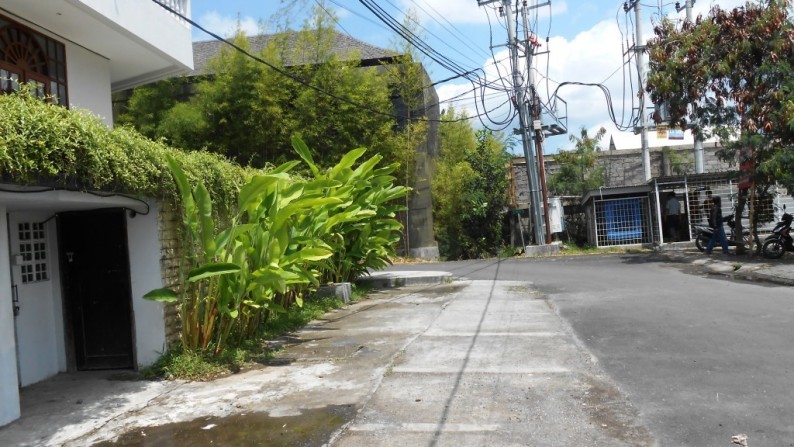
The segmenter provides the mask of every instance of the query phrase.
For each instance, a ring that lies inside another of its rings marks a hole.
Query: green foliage
[[[165,112],[176,105],[180,99],[184,98],[184,90],[188,85],[182,78],[172,78],[159,82],[145,85],[134,91],[116,122],[117,125],[136,125],[138,131],[147,137],[155,140],[162,137],[162,123],[165,117]],[[114,102],[123,103],[123,98],[117,96]]]
[[[392,46],[396,48],[399,55],[394,57],[395,64],[385,66],[383,75],[392,89],[396,94],[397,108],[401,116],[395,130],[395,139],[393,144],[388,146],[394,149],[389,159],[398,162],[400,166],[395,173],[396,177],[406,185],[413,185],[415,180],[416,164],[416,146],[427,139],[430,127],[426,121],[417,120],[425,115],[425,93],[430,84],[430,80],[422,63],[422,56],[411,42],[403,39],[392,42]],[[416,10],[408,9],[403,19],[403,27],[419,40],[423,37],[423,31],[419,25],[420,20]]]
[[[20,93],[0,95],[0,168],[0,172],[9,180],[19,184],[56,186],[71,189],[116,192],[163,198],[176,198],[176,191],[167,167],[166,154],[170,154],[183,166],[187,176],[193,181],[201,179],[212,192],[215,207],[221,213],[233,209],[237,190],[250,170],[228,163],[218,156],[203,152],[185,153],[171,148],[159,142],[154,142],[127,128],[109,129],[106,124],[94,116],[79,110],[71,110],[44,102],[30,95],[25,85]]]
[[[297,138],[293,144],[314,175],[314,180],[308,184],[318,188],[315,194],[340,199],[339,203],[328,203],[314,209],[315,222],[307,222],[306,235],[324,240],[334,254],[326,260],[322,269],[321,282],[350,282],[365,274],[368,269],[381,269],[390,263],[389,258],[395,254],[394,246],[399,240],[400,223],[395,218],[396,212],[402,210],[402,206],[396,204],[408,194],[408,188],[394,185],[394,177],[390,175],[396,170],[396,163],[380,168],[376,168],[383,156],[375,155],[363,162],[354,170],[353,166],[366,150],[360,149],[349,152],[332,168],[322,173],[315,164],[308,148]]]
[[[694,160],[691,153],[673,150],[668,147],[663,147],[662,150],[664,155],[668,158],[672,174],[677,175],[683,175],[693,172],[692,168],[694,164]]]
[[[126,193],[175,200],[183,210],[185,269],[177,290],[157,289],[145,295],[150,300],[176,303],[181,311],[184,348],[208,354],[237,355],[232,351],[224,353],[228,346],[239,346],[260,330],[262,321],[301,302],[304,294],[318,285],[320,276],[350,279],[370,268],[380,268],[387,263],[401,227],[392,217],[399,208],[390,203],[405,196],[407,188],[392,185],[394,165],[379,168],[379,154],[354,167],[364,149],[354,150],[325,174],[312,164],[316,178],[307,180],[288,174],[300,162],[288,162],[268,172],[242,168],[206,152],[184,153],[143,137],[128,128],[109,129],[103,122],[88,114],[45,103],[29,94],[25,85],[20,93],[0,95],[0,173],[13,183]],[[198,361],[194,356],[177,360],[189,366]],[[325,262],[333,255],[343,267]]]
[[[198,381],[207,380],[238,370],[242,365],[240,356],[226,356],[212,357],[196,351],[187,350],[181,347],[176,347],[163,355],[152,365],[140,372],[144,378],[151,379],[160,378]]]
[[[188,350],[212,351],[217,354],[254,336],[273,313],[285,312],[294,304],[303,305],[303,294],[324,281],[351,281],[369,269],[379,269],[387,264],[401,227],[393,218],[397,208],[389,203],[406,195],[406,188],[392,185],[394,166],[376,167],[383,157],[376,155],[354,167],[365,150],[356,148],[325,173],[314,164],[309,148],[297,137],[292,144],[315,178],[306,180],[293,178],[288,173],[299,164],[291,161],[266,174],[251,176],[239,191],[236,213],[225,230],[217,232],[209,194],[202,183],[192,184],[176,161],[169,157],[168,162],[181,196],[186,242],[184,249],[188,271],[177,290],[171,292],[161,289],[150,292],[145,298],[178,303],[182,320],[182,344]]]
[[[281,313],[273,315],[257,336],[228,348],[219,356],[186,349],[181,346],[175,346],[159,358],[157,362],[141,371],[141,375],[147,379],[161,378],[191,380],[209,380],[236,372],[253,363],[266,362],[274,357],[276,353],[266,341],[275,339],[287,333],[295,331],[332,310],[341,308],[345,305],[336,297],[309,299],[302,307],[294,306]]]
[[[748,2],[742,7],[726,10],[714,5],[707,18],[684,23],[680,28],[666,18],[655,29],[655,38],[648,42],[650,72],[646,88],[655,103],[668,103],[671,122],[684,129],[690,122],[694,124],[694,132],[706,135],[712,132],[722,139],[724,147],[720,154],[721,158],[732,163],[743,162],[741,151],[750,147],[754,153],[750,162],[755,187],[749,193],[745,190],[738,195],[735,215],[741,215],[749,198],[751,226],[755,225],[755,199],[767,193],[769,187],[777,182],[789,188],[794,187],[794,161],[791,156],[794,133],[794,79],[791,75],[794,61],[794,27],[790,15],[790,0],[764,0],[756,4]],[[737,243],[742,236],[742,221],[737,218],[735,232]],[[756,231],[751,228],[759,250],[761,244]],[[738,244],[737,251],[742,253],[744,245]]]
[[[790,155],[794,137],[794,80],[791,75],[794,61],[794,26],[789,15],[790,1],[766,0],[756,4],[749,2],[742,7],[724,10],[717,6],[713,7],[708,16],[693,23],[686,22],[680,26],[665,18],[655,29],[655,37],[648,42],[650,72],[646,89],[655,103],[667,103],[672,124],[684,128],[692,124],[695,131],[708,136],[712,133],[722,138],[725,148],[721,155],[728,161],[735,162],[738,150],[747,146],[755,148],[756,184],[761,189],[776,181],[789,187],[794,186],[794,161]]]
[[[378,147],[383,154],[395,153],[396,139],[388,79],[379,75],[375,68],[360,67],[353,53],[343,62],[330,50],[337,33],[326,21],[318,19],[317,23],[307,24],[305,30],[277,35],[257,56],[277,68],[273,69],[228,47],[223,47],[217,56],[209,62],[210,73],[196,80],[184,79],[164,81],[134,90],[126,112],[119,118],[155,138],[163,138],[172,145],[189,150],[206,150],[220,154],[243,165],[262,167],[292,159],[291,137],[298,134],[312,149],[312,154],[321,166],[330,166],[345,154],[341,148],[360,147]],[[157,94],[168,94],[172,84],[189,88],[191,82],[196,82],[193,95],[186,99],[183,94],[179,101],[157,101],[152,98]],[[236,45],[250,52],[250,44],[245,34],[240,30],[233,40]],[[327,12],[317,11],[316,17],[323,17]],[[279,71],[290,73],[295,79],[283,75]]]
[[[503,245],[504,209],[507,204],[509,158],[505,143],[488,131],[480,131],[475,133],[467,121],[443,122],[440,127],[441,148],[432,185],[435,229],[441,255],[449,259],[465,259],[496,255]],[[453,121],[466,116],[451,109],[441,114],[444,121]]]
[[[579,137],[571,134],[570,141],[575,143],[575,149],[571,151],[561,151],[553,158],[560,166],[559,171],[550,176],[548,183],[548,189],[556,195],[567,195],[582,196],[588,191],[604,185],[604,168],[598,163],[598,154],[601,150],[599,143],[606,133],[605,128],[600,128],[594,137],[589,136],[586,128],[582,128]]]

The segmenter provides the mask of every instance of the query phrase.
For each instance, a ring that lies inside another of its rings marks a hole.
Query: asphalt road
[[[683,271],[676,265],[653,255],[641,254],[529,259],[522,258],[392,266],[393,270],[445,270],[461,278],[530,281],[554,306],[586,349],[639,410],[644,421],[661,446],[731,446],[731,436],[743,433],[748,435],[750,446],[794,446],[794,304],[794,292],[791,288],[730,281],[714,276]]]

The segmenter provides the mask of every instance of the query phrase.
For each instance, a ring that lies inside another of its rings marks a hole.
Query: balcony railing
[[[179,16],[190,17],[190,0],[155,0],[156,2],[166,6],[174,11],[179,15],[171,14],[181,23],[187,26],[187,23]]]

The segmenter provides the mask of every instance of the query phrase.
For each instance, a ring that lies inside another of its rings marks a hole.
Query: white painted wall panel
[[[109,62],[102,57],[86,50],[79,46],[66,42],[68,91],[70,106],[89,110],[94,114],[99,116],[107,125],[112,126],[112,104],[110,82],[110,71]]]
[[[108,19],[125,32],[133,35],[138,39],[166,54],[187,67],[192,67],[193,61],[191,28],[187,23],[179,22],[167,11],[151,0],[129,0],[119,1],[97,0],[78,0],[82,3]],[[183,11],[183,15],[189,15],[189,2],[187,2],[187,11]]]
[[[154,200],[148,199],[151,208],[148,215],[137,214],[134,218],[127,216],[127,226],[130,263],[130,271],[135,329],[136,361],[139,366],[146,366],[152,364],[164,352],[166,339],[164,320],[164,305],[143,299],[143,295],[154,289],[163,287],[161,272],[161,259],[158,218],[160,206]]]
[[[0,206],[0,283],[3,287],[0,291],[0,427],[20,417],[20,404],[14,329],[14,322],[10,284],[11,283],[8,238],[8,228],[6,216],[6,210],[5,206]]]

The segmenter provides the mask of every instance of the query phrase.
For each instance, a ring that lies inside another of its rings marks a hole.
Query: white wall
[[[146,366],[152,364],[164,352],[166,340],[164,317],[164,304],[143,299],[143,295],[154,289],[163,287],[161,272],[161,259],[158,218],[160,208],[158,203],[151,199],[146,199],[151,207],[147,215],[138,214],[134,217],[127,216],[127,229],[130,263],[130,272],[135,329],[136,361],[139,366]]]
[[[66,337],[64,315],[64,305],[60,277],[61,272],[60,265],[58,232],[57,229],[57,221],[54,218],[47,223],[46,229],[48,236],[50,262],[51,288],[53,308],[53,316],[54,320],[53,324],[55,359],[55,366],[58,372],[66,372],[68,368],[66,354]]]
[[[0,427],[20,417],[20,408],[14,327],[14,322],[10,282],[11,284],[8,238],[8,230],[5,207],[0,205],[0,285],[4,286],[0,291]]]
[[[66,47],[68,90],[69,101],[71,106],[89,110],[103,119],[108,125],[112,125],[112,108],[110,71],[109,62],[104,58],[72,43],[64,42]]]
[[[126,0],[122,1],[94,0],[78,0],[114,23],[127,34],[159,50],[188,67],[193,67],[192,37],[190,25],[185,22],[178,21],[159,5],[150,0]],[[186,10],[181,12],[189,16],[190,2],[186,0],[184,5]]]

